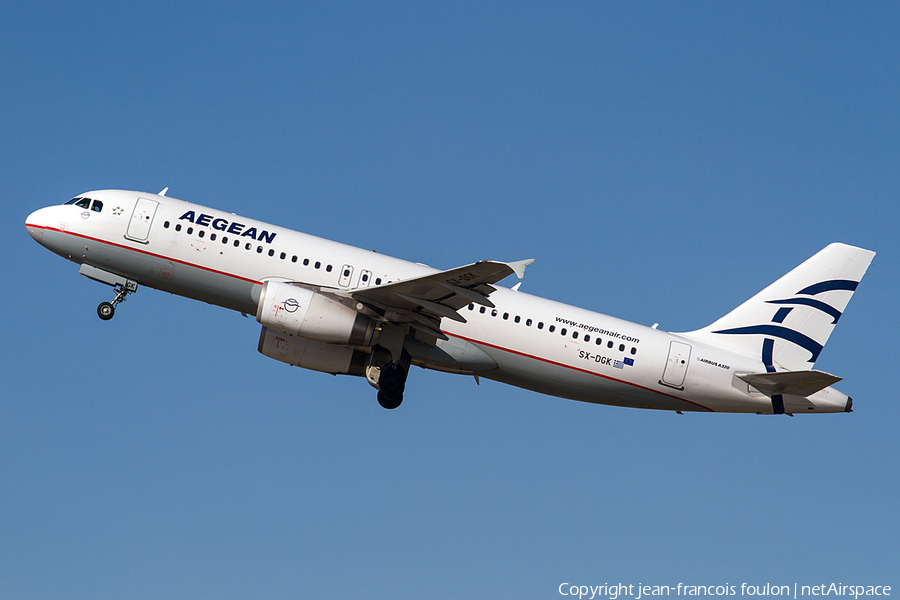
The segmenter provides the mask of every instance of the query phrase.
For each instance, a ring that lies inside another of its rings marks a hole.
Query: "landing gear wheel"
[[[410,357],[404,350],[400,361],[383,363],[378,359],[378,366],[367,367],[367,380],[378,390],[377,398],[379,405],[386,409],[396,409],[402,403],[410,362]],[[373,358],[383,358],[387,352],[377,346],[373,353]]]
[[[114,316],[115,312],[115,308],[113,304],[109,302],[103,302],[98,305],[97,312],[100,319],[105,320],[110,320]]]
[[[391,410],[399,407],[402,402],[403,397],[401,393],[397,398],[391,398],[385,395],[384,392],[379,391],[377,395],[378,402],[383,408]]]
[[[103,320],[110,320],[115,314],[116,307],[120,302],[124,302],[128,294],[136,292],[138,285],[135,281],[125,280],[124,283],[117,283],[114,288],[116,295],[112,302],[104,302],[100,303],[97,309],[98,316]]]
[[[383,368],[379,382],[379,387],[382,392],[389,396],[395,396],[399,395],[401,398],[405,387],[405,382],[407,374],[405,370],[401,367],[392,365]]]

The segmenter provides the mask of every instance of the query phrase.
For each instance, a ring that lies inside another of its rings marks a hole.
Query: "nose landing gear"
[[[112,302],[102,302],[97,308],[97,313],[101,320],[109,320],[114,316],[116,306],[121,302],[125,301],[127,294],[136,292],[138,288],[138,283],[121,275],[109,272],[84,263],[79,270],[79,274],[93,280],[113,287],[116,295]]]
[[[116,307],[120,302],[124,302],[128,294],[137,291],[137,284],[129,280],[124,284],[116,284],[114,288],[116,295],[112,302],[103,302],[98,305],[97,309],[97,313],[100,319],[105,320],[109,320],[114,316]]]

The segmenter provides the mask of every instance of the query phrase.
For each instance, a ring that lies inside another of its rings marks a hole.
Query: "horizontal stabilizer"
[[[784,394],[807,397],[841,380],[841,378],[821,371],[811,370],[809,371],[790,371],[736,375],[741,379],[763,393],[769,395]]]

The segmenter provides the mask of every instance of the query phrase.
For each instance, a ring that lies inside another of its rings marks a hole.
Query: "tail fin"
[[[682,335],[747,356],[761,358],[768,372],[810,370],[813,366],[875,254],[871,251],[834,242],[728,314],[706,327]]]

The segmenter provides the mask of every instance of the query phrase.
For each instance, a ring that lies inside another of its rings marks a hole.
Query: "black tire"
[[[396,409],[402,403],[403,395],[401,394],[395,397],[389,397],[382,392],[380,390],[377,395],[378,402],[383,408],[391,410]]]
[[[105,320],[109,320],[113,317],[115,313],[115,309],[114,305],[108,302],[103,302],[98,305],[97,309],[97,313],[100,319]]]
[[[402,396],[405,388],[405,382],[407,377],[407,373],[401,366],[386,366],[382,371],[379,381],[379,388],[386,397]]]

